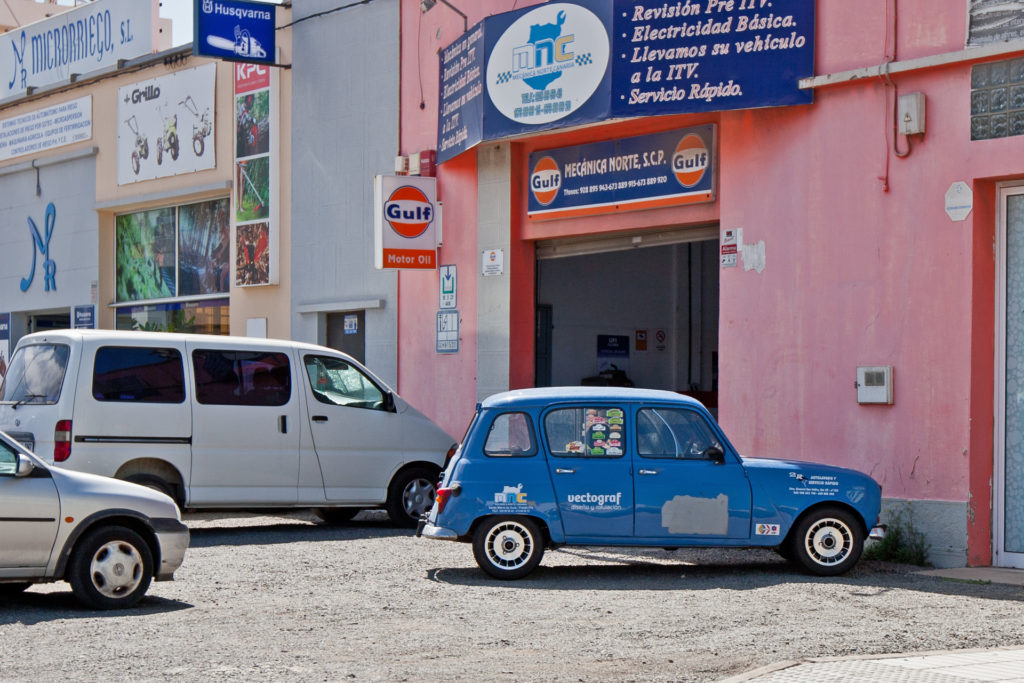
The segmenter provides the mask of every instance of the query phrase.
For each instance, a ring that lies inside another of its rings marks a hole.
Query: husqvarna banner
[[[85,74],[117,64],[119,60],[131,59],[152,52],[155,44],[157,0],[95,0],[95,1],[0,35],[0,100],[26,94],[27,87],[39,88],[70,79],[72,74]]]
[[[216,64],[212,63],[118,88],[118,119],[117,176],[119,185],[213,168],[216,164],[214,123]]]
[[[273,64],[275,60],[275,30],[276,4],[238,0],[195,0],[193,20],[194,33],[193,40],[193,54],[214,57],[228,60],[267,64]]]
[[[375,240],[375,268],[380,269],[435,269],[440,218],[436,196],[436,177],[377,175],[374,182]]]
[[[708,124],[692,128],[563,148],[538,151],[531,154],[529,160],[528,219],[535,220],[573,217],[714,201],[716,188],[716,125]]]
[[[443,162],[481,141],[612,118],[713,111],[811,103],[812,92],[798,89],[798,79],[813,75],[814,0],[660,0],[571,0],[547,3],[486,18],[441,53],[438,161]]]

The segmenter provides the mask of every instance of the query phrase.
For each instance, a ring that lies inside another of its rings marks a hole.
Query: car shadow
[[[13,596],[8,596],[0,601],[0,626],[19,624],[28,626],[58,620],[86,618],[94,619],[99,618],[142,617],[155,614],[170,613],[195,607],[189,603],[148,594],[136,605],[127,609],[104,610],[95,610],[85,606],[76,599],[67,584],[43,584]]]
[[[851,595],[872,597],[896,590],[908,590],[947,596],[977,598],[1024,603],[1024,592],[1017,586],[1003,584],[960,582],[921,574],[919,567],[863,560],[846,574],[835,577],[821,577],[808,574],[774,554],[751,551],[748,559],[742,559],[741,551],[720,551],[726,555],[716,558],[714,550],[703,550],[699,560],[688,559],[684,551],[640,556],[575,548],[562,549],[545,554],[545,559],[567,555],[580,556],[580,563],[542,564],[523,579],[507,581],[492,578],[477,567],[439,568],[427,569],[425,578],[429,581],[460,586],[485,586],[518,589],[563,591],[682,590],[756,590],[782,585],[804,584],[811,585],[827,584],[847,587]]]
[[[353,520],[337,526],[315,521],[288,521],[277,523],[246,526],[230,525],[210,525],[199,528],[190,528],[190,547],[196,548],[297,543],[315,541],[341,541],[380,537],[413,536],[414,530],[395,526],[389,520]]]

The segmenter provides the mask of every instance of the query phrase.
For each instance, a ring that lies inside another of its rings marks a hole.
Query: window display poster
[[[187,205],[179,207],[178,264],[178,296],[228,293],[230,284],[230,200],[224,199]]]
[[[269,223],[263,222],[236,226],[236,244],[237,248],[235,261],[236,275],[236,285],[264,285],[270,283],[269,272]]]
[[[628,335],[597,335],[597,349],[598,373],[615,369],[629,373],[629,355],[630,339]]]
[[[116,216],[116,250],[115,263],[116,298],[118,302],[165,298],[176,296],[176,278],[175,255],[176,245],[174,208],[160,209]]]
[[[0,313],[0,378],[4,377],[9,363],[10,353],[10,313]]]

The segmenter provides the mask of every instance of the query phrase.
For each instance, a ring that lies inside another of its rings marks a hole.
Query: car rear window
[[[626,440],[625,411],[619,407],[597,406],[580,406],[552,410],[545,416],[544,424],[548,448],[553,455],[565,457],[591,457],[614,458],[623,457]]]
[[[182,357],[178,349],[168,348],[107,346],[98,348],[95,358],[92,386],[92,395],[97,401],[149,403],[182,403],[185,399],[184,374]]]
[[[42,404],[54,404],[59,398],[67,366],[70,350],[69,346],[62,344],[44,344],[29,344],[17,349],[12,359],[0,389],[0,401],[19,403]]]
[[[280,406],[288,403],[291,396],[291,372],[288,356],[284,353],[264,351],[198,350],[192,352],[195,371],[196,399],[200,404],[217,405]]]
[[[485,455],[499,457],[522,457],[535,455],[537,451],[532,424],[528,414],[520,412],[510,412],[497,415],[491,425],[484,448]]]

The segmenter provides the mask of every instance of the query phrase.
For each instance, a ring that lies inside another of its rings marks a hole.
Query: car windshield
[[[69,357],[69,346],[60,344],[33,344],[18,348],[12,359],[6,375],[0,388],[0,402],[16,404],[31,403],[54,404],[59,397]]]

